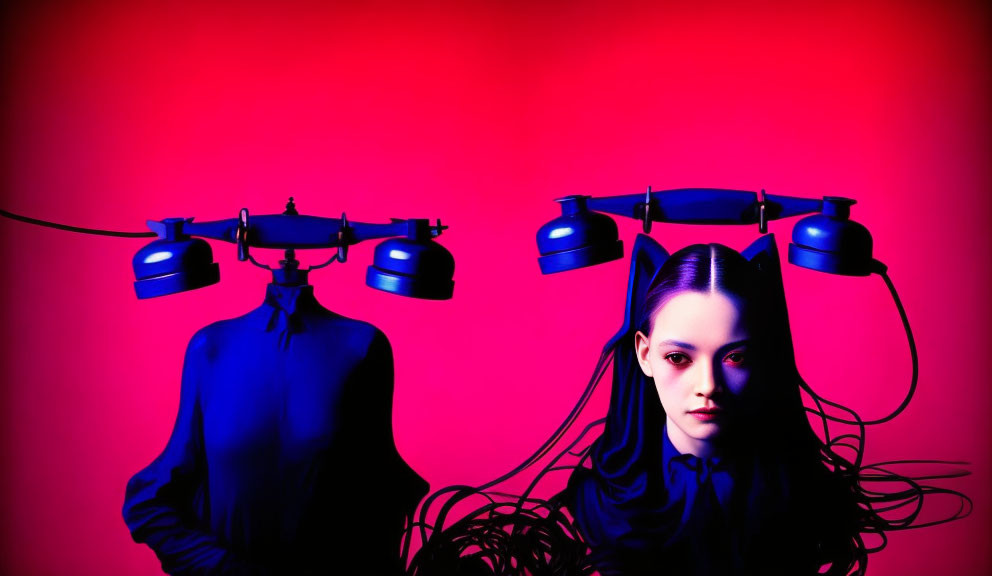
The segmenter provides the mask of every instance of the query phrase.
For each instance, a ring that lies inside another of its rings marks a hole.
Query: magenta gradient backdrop
[[[416,301],[368,289],[363,281],[374,243],[353,247],[349,262],[313,274],[317,296],[326,307],[383,328],[393,344],[396,359],[395,436],[400,453],[435,487],[488,480],[527,457],[569,412],[605,341],[620,324],[628,264],[621,262],[549,277],[539,275],[534,238],[538,226],[558,213],[552,198],[572,193],[604,195],[689,186],[729,187],[805,196],[842,195],[858,198],[853,216],[873,231],[877,257],[888,264],[918,338],[921,371],[918,397],[901,418],[869,433],[868,459],[929,458],[971,460],[972,476],[954,484],[975,499],[975,514],[953,525],[892,535],[888,549],[871,557],[871,576],[918,574],[987,575],[990,564],[989,284],[990,268],[990,12],[977,2],[712,3],[456,2],[417,8],[404,3],[120,2],[27,3],[8,8],[3,27],[3,209],[80,226],[141,230],[145,219],[192,215],[201,220],[232,218],[242,206],[257,214],[280,212],[291,194],[303,213],[380,223],[390,217],[439,217],[452,227],[440,240],[457,258],[455,299],[447,302]],[[141,302],[134,297],[130,260],[144,241],[75,235],[4,220],[0,224],[4,266],[0,573],[20,575],[149,575],[159,573],[153,552],[132,542],[119,514],[126,481],[164,448],[176,413],[183,351],[195,329],[259,305],[267,279],[262,270],[237,262],[234,245],[213,242],[222,283],[202,290]],[[836,278],[787,266],[784,273],[800,370],[821,392],[876,417],[896,405],[909,381],[909,356],[898,317],[881,280]],[[758,235],[755,228],[656,226],[654,236],[672,251],[692,242],[719,241],[740,250]],[[793,221],[771,223],[784,254]],[[638,226],[622,221],[621,233],[629,254]],[[606,385],[593,402],[590,418],[605,410]]]

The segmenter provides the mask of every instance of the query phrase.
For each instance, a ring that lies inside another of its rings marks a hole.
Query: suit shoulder
[[[368,322],[336,314],[328,318],[330,328],[357,348],[367,349],[373,346],[389,346],[389,340],[381,329]]]
[[[187,349],[187,354],[202,354],[208,357],[212,357],[216,354],[218,345],[231,340],[234,335],[243,333],[250,322],[250,313],[239,317],[212,322],[196,331],[190,339]]]

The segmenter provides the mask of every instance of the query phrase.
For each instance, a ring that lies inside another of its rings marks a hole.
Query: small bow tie
[[[718,458],[702,458],[689,454],[680,454],[670,459],[668,473],[673,474],[672,466],[676,464],[683,466],[687,470],[695,472],[697,483],[702,483],[712,479],[712,475],[716,472],[721,472],[726,470],[726,465]]]
[[[733,482],[728,465],[719,458],[700,458],[690,454],[679,454],[672,457],[667,464],[667,486],[671,501],[684,501],[683,524],[687,523],[690,517],[701,513],[698,509],[702,503],[707,507],[722,508],[729,497]]]

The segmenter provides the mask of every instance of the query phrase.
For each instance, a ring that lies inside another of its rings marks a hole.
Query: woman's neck
[[[711,458],[719,456],[719,450],[714,440],[702,440],[690,437],[675,424],[670,418],[666,418],[665,432],[673,446],[680,454],[689,454],[701,458]]]

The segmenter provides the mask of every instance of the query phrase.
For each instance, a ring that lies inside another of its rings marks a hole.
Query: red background
[[[242,206],[257,214],[280,212],[291,194],[303,213],[380,223],[391,217],[439,217],[452,227],[440,240],[457,258],[455,299],[447,302],[416,301],[372,290],[362,284],[374,244],[353,247],[349,262],[313,273],[317,296],[327,308],[379,325],[391,339],[396,357],[395,437],[403,457],[433,485],[482,482],[516,465],[544,440],[576,401],[601,346],[620,324],[626,277],[625,261],[545,278],[538,273],[534,233],[559,210],[551,199],[570,193],[606,195],[689,186],[729,187],[805,196],[842,195],[858,199],[852,216],[873,231],[877,258],[888,264],[918,338],[921,372],[918,396],[901,418],[868,434],[868,459],[933,458],[971,460],[972,476],[954,484],[975,500],[975,514],[956,524],[892,535],[888,549],[871,557],[871,575],[986,574],[990,567],[989,281],[990,271],[990,13],[978,3],[936,2],[712,3],[461,2],[423,7],[392,3],[50,2],[7,7],[3,26],[2,207],[13,212],[83,226],[140,231],[146,218],[193,215],[200,221],[235,217]],[[131,256],[146,241],[76,235],[5,220],[0,223],[3,262],[2,475],[0,482],[0,572],[14,574],[156,574],[159,566],[150,549],[132,543],[120,515],[125,483],[164,447],[176,414],[183,351],[192,332],[209,322],[242,314],[262,302],[266,274],[237,260],[233,244],[213,243],[223,281],[203,290],[139,302],[132,291]],[[787,266],[784,273],[801,373],[821,392],[877,417],[898,403],[910,377],[909,355],[896,312],[880,279],[836,278]],[[720,241],[740,250],[756,237],[757,230],[657,225],[653,235],[671,250],[693,242]],[[771,223],[784,253],[793,221]],[[629,252],[638,226],[627,220],[620,229]],[[592,403],[594,417],[604,410],[605,392]],[[279,254],[256,252],[271,263]]]

